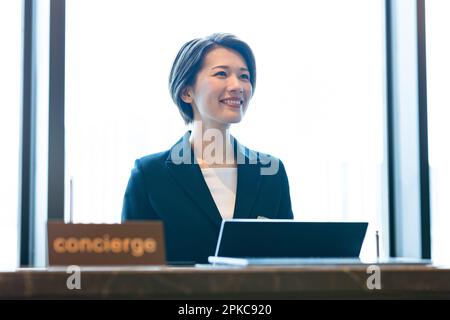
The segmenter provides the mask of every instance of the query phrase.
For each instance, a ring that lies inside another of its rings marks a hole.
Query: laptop
[[[216,264],[234,264],[238,265],[261,264],[265,265],[311,263],[317,263],[319,258],[324,263],[358,263],[361,249],[368,225],[368,222],[303,222],[292,220],[231,219],[233,220],[223,220],[220,231],[216,248],[215,256],[209,257],[208,262]]]

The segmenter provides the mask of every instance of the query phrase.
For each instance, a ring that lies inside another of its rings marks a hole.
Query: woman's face
[[[218,47],[209,52],[205,57],[202,69],[198,73],[194,85],[188,88],[187,92],[183,96],[184,102],[192,104],[194,115],[194,121],[202,121],[204,127],[224,128],[228,128],[230,124],[240,122],[243,117],[248,106],[249,101],[252,95],[252,86],[250,82],[250,75],[245,61],[240,54],[233,50],[221,47]]]

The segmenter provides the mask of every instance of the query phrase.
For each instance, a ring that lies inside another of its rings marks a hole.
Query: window
[[[20,139],[21,93],[21,71],[22,63],[21,59],[22,37],[22,1],[0,1],[0,36],[2,48],[0,52],[0,86],[1,90],[0,99],[0,141],[2,157],[0,159],[0,197],[1,201],[0,220],[0,242],[1,252],[0,267],[16,267],[18,263],[18,231],[19,177],[20,151],[19,147]]]
[[[448,92],[448,77],[450,73],[450,63],[448,59],[450,55],[450,48],[447,31],[450,27],[448,16],[450,12],[450,2],[443,0],[426,1],[427,57],[428,116],[429,144],[430,189],[431,199],[432,259],[437,262],[441,261],[446,263],[450,262],[450,257],[448,253],[448,243],[450,243],[450,236],[448,232],[450,225],[450,201],[448,196],[450,192],[450,150],[448,140],[450,129],[448,125],[450,121],[450,96]]]
[[[66,73],[66,181],[73,179],[73,212],[75,222],[119,222],[124,190],[135,159],[144,155],[168,149],[185,131],[182,120],[168,93],[167,81],[172,61],[181,45],[192,38],[205,36],[215,32],[230,32],[247,41],[255,52],[259,74],[256,92],[243,123],[232,129],[239,141],[253,149],[272,154],[283,160],[289,176],[294,213],[299,220],[370,221],[362,256],[375,257],[375,229],[387,237],[388,229],[380,223],[386,213],[385,202],[384,104],[384,2],[352,0],[291,1],[283,0],[274,6],[272,1],[248,1],[230,0],[225,7],[219,3],[204,0],[176,1],[156,5],[149,1],[67,0]]]
[[[35,5],[35,26],[34,24],[36,44],[35,50],[36,72],[36,87],[35,91],[36,97],[36,143],[35,177],[34,222],[34,244],[33,249],[34,254],[33,261],[35,267],[42,267],[46,266],[47,231],[48,191],[48,169],[49,111],[49,67],[50,45],[49,41],[50,35],[50,0],[39,0]]]

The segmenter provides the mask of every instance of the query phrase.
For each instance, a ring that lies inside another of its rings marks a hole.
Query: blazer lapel
[[[253,205],[259,192],[261,181],[261,168],[259,163],[258,163],[256,154],[241,145],[233,138],[235,140],[234,147],[236,157],[238,164],[238,172],[235,208],[233,218],[239,219],[250,218],[256,218],[255,214],[251,215],[252,211]]]
[[[218,227],[221,225],[222,219],[204,179],[199,165],[194,161],[195,157],[189,141],[190,132],[189,131],[170,149],[170,153],[166,161],[166,165],[173,177],[186,193],[192,201],[196,203],[198,206],[205,214],[210,221]]]

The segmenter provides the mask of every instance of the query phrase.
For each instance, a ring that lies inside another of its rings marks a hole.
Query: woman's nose
[[[229,81],[228,86],[230,91],[243,92],[244,90],[243,83],[242,83],[237,75],[233,75],[229,77]]]

